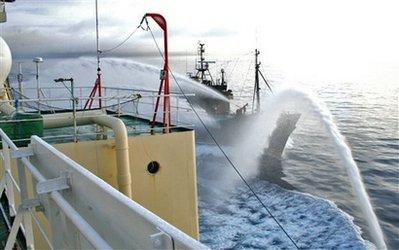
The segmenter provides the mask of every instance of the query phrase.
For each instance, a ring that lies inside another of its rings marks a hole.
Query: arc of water
[[[296,89],[288,89],[280,92],[276,95],[276,99],[283,98],[281,99],[301,98],[303,103],[307,104],[318,117],[325,127],[333,141],[336,149],[349,177],[352,187],[354,190],[362,212],[366,220],[373,239],[378,249],[387,249],[384,239],[384,236],[366,190],[358,167],[353,158],[352,153],[349,147],[334,121],[333,116],[325,104],[312,95]]]

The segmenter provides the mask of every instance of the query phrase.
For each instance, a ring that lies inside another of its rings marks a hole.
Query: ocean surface
[[[266,211],[232,169],[219,149],[203,134],[197,138],[197,161],[201,241],[214,249],[237,248],[280,248],[291,249],[295,246],[271,217],[271,213],[300,248],[348,248],[361,249],[372,246],[370,232],[350,184],[349,179],[332,141],[322,124],[311,112],[301,117],[278,165],[271,168],[267,157],[251,153],[264,150],[268,144],[258,144],[242,140],[232,145],[222,144],[223,149],[243,174],[249,184],[270,211]],[[389,249],[399,249],[399,123],[398,112],[399,81],[381,85],[379,82],[311,81],[294,82],[285,80],[284,73],[265,64],[262,70],[274,89],[292,86],[314,93],[331,111],[335,122],[350,148],[383,231]],[[159,72],[151,67],[138,65],[129,59],[105,59],[103,72],[108,86],[145,86],[149,82],[153,82],[152,87],[157,87]],[[232,110],[252,101],[253,83],[253,67],[247,56],[241,60],[229,59],[220,60],[214,67],[226,69],[229,86],[233,91]],[[77,85],[91,85],[95,77],[95,72],[90,79],[90,71],[95,68],[94,60],[85,58],[42,64],[44,82],[55,78],[70,76],[77,77]],[[258,137],[266,139],[270,133],[271,120],[257,121],[264,129],[255,130],[241,126],[231,134],[232,139]],[[180,73],[179,81],[189,86],[190,82],[184,79],[184,73],[194,65],[188,63],[187,68],[185,58],[172,58],[173,71]],[[268,171],[274,171],[286,185],[281,185],[274,180],[260,179],[256,174],[259,170]],[[208,125],[220,128],[223,117],[203,117]],[[160,59],[136,58],[133,60],[160,67]],[[262,100],[273,99],[273,95],[262,86]],[[267,101],[262,103],[262,111],[273,113]],[[32,81],[33,69],[26,69],[27,82]],[[190,122],[196,123],[196,129],[202,129],[193,113]],[[204,90],[195,88],[189,91],[200,92]],[[293,101],[294,105],[301,106],[300,102]],[[215,69],[212,74],[217,77]],[[172,84],[172,90],[177,88]]]
[[[388,249],[399,249],[399,101],[399,76],[395,81],[381,82],[366,79],[358,82],[334,81],[316,81],[311,78],[297,82],[285,79],[284,73],[270,66],[266,65],[261,69],[269,82],[276,88],[287,85],[313,92],[328,108],[332,114],[336,124],[351,150],[355,161],[363,178],[364,183],[384,234]],[[363,215],[360,210],[348,178],[332,142],[319,120],[311,116],[303,116],[299,121],[296,129],[292,135],[282,157],[283,180],[289,183],[295,191],[326,199],[333,202],[341,210],[354,218],[354,224],[361,228],[362,236],[365,240],[372,241]],[[235,93],[234,103],[239,106],[252,101],[251,97],[253,92],[253,61],[246,59],[243,55],[239,60],[230,59],[220,60],[216,67],[222,67],[226,68],[229,86]],[[301,245],[306,248],[333,247],[328,239],[321,238],[313,239],[310,245]],[[253,182],[258,194],[268,196],[263,192],[269,192],[270,187],[262,181]],[[273,94],[266,91],[266,85],[261,86],[264,98],[273,98]],[[307,212],[311,213],[322,210],[322,205],[316,205]],[[330,233],[343,236],[343,230],[338,227]],[[269,165],[261,158],[255,163],[260,167]],[[336,242],[338,248],[345,248],[349,246],[341,245],[332,235],[331,242]],[[243,245],[237,245],[241,247],[259,248],[255,245],[245,245],[243,240]],[[268,112],[268,106],[263,106],[264,112]],[[288,209],[285,216],[290,216],[291,211]],[[243,182],[236,187],[243,189]],[[264,136],[263,132],[258,131],[259,136]],[[322,224],[329,220],[320,219]],[[239,237],[247,239],[242,234],[242,230]],[[249,231],[248,240],[253,237]],[[241,133],[251,133],[245,130]],[[237,193],[231,201],[237,198]],[[302,223],[299,218],[296,223]],[[346,238],[347,243],[352,241]],[[299,107],[302,103],[296,103]],[[264,202],[268,203],[267,197]]]

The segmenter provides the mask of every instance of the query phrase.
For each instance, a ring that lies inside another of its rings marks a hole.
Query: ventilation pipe
[[[5,83],[8,76],[10,72],[12,63],[12,58],[10,49],[6,42],[4,41],[2,37],[0,37],[0,101],[5,101],[9,100],[7,94],[7,92],[5,88]],[[3,114],[9,115],[13,113],[16,109],[8,102],[1,102],[0,105],[0,112],[5,113]]]
[[[130,171],[129,150],[127,128],[121,119],[104,114],[101,110],[92,110],[90,111],[76,112],[76,121],[78,125],[83,125],[96,124],[107,127],[113,130],[115,135],[117,177],[118,187],[120,191],[128,197],[131,198],[131,178]],[[56,128],[69,126],[73,125],[73,113],[58,113],[60,114],[43,115],[44,128]]]
[[[119,189],[120,191],[130,198],[131,198],[131,178],[130,173],[129,150],[127,130],[125,125],[121,119],[115,117],[109,116],[104,115],[91,118],[95,123],[112,129],[115,135],[116,157],[117,173],[118,171],[117,177]]]

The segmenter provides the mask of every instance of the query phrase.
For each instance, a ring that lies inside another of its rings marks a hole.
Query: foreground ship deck
[[[103,88],[112,97],[103,97],[104,101],[108,99],[108,105],[102,109],[80,110],[72,109],[70,105],[71,98],[44,98],[40,100],[23,96],[14,89],[10,90],[15,99],[11,101],[1,101],[1,106],[19,102],[17,110],[8,115],[3,115],[0,122],[2,146],[2,158],[0,162],[2,173],[0,188],[3,195],[2,204],[3,231],[10,233],[3,235],[3,247],[10,249],[16,244],[21,248],[115,248],[120,249],[171,248],[207,248],[197,241],[199,237],[195,153],[195,141],[194,130],[187,125],[179,125],[177,111],[182,107],[172,106],[175,121],[166,132],[164,125],[157,122],[153,123],[142,117],[146,110],[151,110],[154,102],[147,99],[157,99],[157,93],[141,90]],[[86,98],[84,93],[75,99],[82,104]],[[138,96],[142,99],[140,105],[133,105]],[[60,89],[55,88],[51,90],[59,93]],[[64,108],[53,108],[57,104]],[[171,99],[180,97],[171,95]]]
[[[133,124],[141,129],[140,133],[131,129],[128,139],[131,182],[131,200],[117,190],[121,180],[116,158],[115,138],[86,138],[77,142],[69,142],[66,138],[52,145],[37,136],[32,136],[27,147],[18,148],[4,132],[0,131],[2,142],[2,164],[3,174],[0,188],[5,191],[10,207],[1,211],[9,210],[14,222],[6,220],[6,224],[11,228],[6,248],[12,247],[21,222],[23,226],[21,232],[25,239],[27,247],[48,248],[205,248],[193,238],[198,238],[194,142],[193,130],[180,128],[167,134],[160,133],[151,135],[149,125],[142,119],[137,119],[131,116],[124,116],[124,122],[129,125]],[[72,128],[46,129],[43,133],[53,140],[58,132],[67,132]]]

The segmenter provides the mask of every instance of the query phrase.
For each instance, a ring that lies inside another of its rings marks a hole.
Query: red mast
[[[156,104],[151,125],[152,129],[155,125],[156,121],[156,117],[159,107],[160,98],[163,90],[163,121],[164,133],[169,133],[169,129],[171,121],[170,110],[170,89],[169,76],[168,53],[168,42],[167,23],[165,19],[162,15],[155,13],[148,13],[142,18],[150,17],[158,24],[163,31],[164,35],[164,66],[161,72],[160,80],[161,80],[158,93]]]

